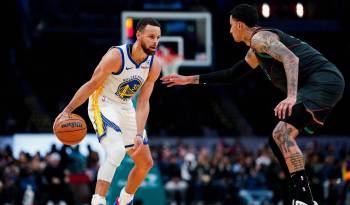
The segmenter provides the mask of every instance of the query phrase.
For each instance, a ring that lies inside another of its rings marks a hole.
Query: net
[[[180,67],[183,61],[183,60],[182,56],[179,55],[174,53],[171,49],[161,45],[158,50],[156,55],[162,68],[162,74],[165,75],[174,74],[178,74],[179,67]]]

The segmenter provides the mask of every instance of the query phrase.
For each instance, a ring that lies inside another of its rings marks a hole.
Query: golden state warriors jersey
[[[154,56],[152,55],[147,56],[143,61],[138,64],[132,59],[130,51],[132,48],[132,44],[124,44],[124,45],[113,47],[119,49],[122,59],[122,64],[120,70],[116,73],[112,73],[105,81],[102,87],[95,91],[93,96],[101,98],[106,98],[111,101],[123,104],[127,104],[131,103],[131,99],[137,92],[140,89],[147,78],[152,65]]]

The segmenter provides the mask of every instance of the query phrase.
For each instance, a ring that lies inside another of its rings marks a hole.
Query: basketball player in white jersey
[[[89,98],[89,104],[88,113],[97,134],[100,142],[107,154],[107,159],[100,167],[98,173],[95,193],[92,198],[91,205],[105,205],[106,201],[105,197],[115,172],[127,152],[136,164],[129,174],[127,183],[116,200],[116,204],[121,205],[131,205],[136,191],[153,165],[153,162],[148,144],[148,140],[144,132],[145,124],[148,117],[150,107],[149,101],[155,82],[161,73],[161,68],[154,55],[159,42],[161,31],[159,22],[151,18],[146,18],[139,21],[136,28],[137,32],[136,35],[137,39],[134,44],[127,44],[111,48],[103,57],[93,73],[92,78],[77,91],[73,98],[63,111],[56,119],[56,121],[61,118],[68,118],[72,111],[82,104]],[[135,111],[131,99],[139,90],[139,94]]]

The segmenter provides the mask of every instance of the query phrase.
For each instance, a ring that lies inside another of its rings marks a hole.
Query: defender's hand
[[[167,87],[171,87],[175,85],[184,85],[189,84],[191,83],[191,79],[190,76],[184,76],[176,74],[170,74],[172,75],[163,76],[160,80],[164,81],[161,83],[166,84],[167,84]]]
[[[293,97],[288,97],[282,101],[276,106],[274,110],[275,114],[276,117],[277,115],[279,119],[285,119],[286,115],[287,111],[288,112],[288,116],[291,116],[292,112],[292,109],[296,102],[296,97],[292,96]]]

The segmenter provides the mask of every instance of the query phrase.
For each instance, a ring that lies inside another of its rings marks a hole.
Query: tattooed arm
[[[264,53],[268,54],[275,59],[283,63],[286,75],[287,81],[287,98],[276,106],[275,111],[275,115],[278,115],[279,118],[285,118],[285,114],[287,109],[289,110],[288,114],[291,115],[292,108],[296,101],[298,82],[299,58],[284,45],[279,39],[278,35],[269,31],[261,31],[252,36],[251,47],[253,48],[258,52]]]
[[[182,76],[177,74],[173,74],[166,76],[162,77],[163,84],[165,84],[169,87],[176,85],[197,84],[220,84],[233,83],[240,80],[247,75],[260,64],[252,49],[249,49],[246,55],[244,61],[243,59],[235,63],[231,68],[213,72],[205,74],[188,76]]]
[[[259,52],[268,54],[275,59],[283,63],[286,74],[287,80],[288,96],[296,96],[297,92],[298,76],[298,71],[299,61],[298,57],[287,48],[283,43],[279,41],[279,37],[274,33],[267,31],[261,31],[254,35],[252,39],[252,48]]]

